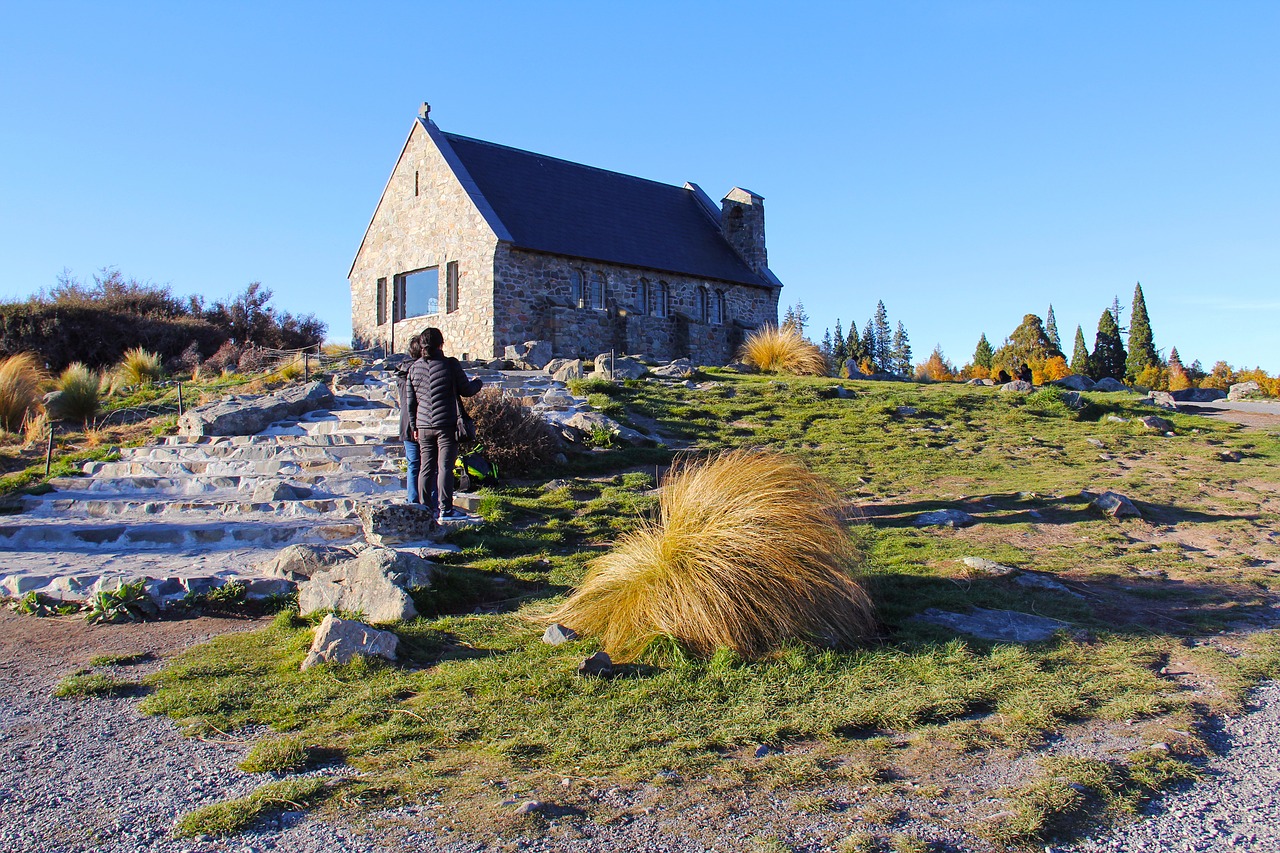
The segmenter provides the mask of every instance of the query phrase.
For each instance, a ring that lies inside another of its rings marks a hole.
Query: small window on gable
[[[711,325],[721,325],[724,323],[725,303],[725,297],[723,291],[717,291],[713,294],[711,294],[709,307],[710,311],[709,321]]]
[[[709,301],[707,288],[703,286],[699,286],[696,291],[695,298],[695,314],[698,321],[704,323],[709,322]]]
[[[419,172],[415,170],[414,196],[417,197],[419,196]]]
[[[654,316],[664,318],[668,316],[668,284],[664,281],[659,281],[655,287],[653,295],[652,312]]]
[[[449,261],[446,267],[446,313],[453,313],[457,311],[459,306],[459,266],[457,261]]]
[[[387,322],[387,278],[378,278],[376,282],[376,319],[377,325],[381,326]]]
[[[637,288],[637,294],[635,302],[637,314],[644,314],[649,313],[649,307],[651,303],[651,287],[648,280],[641,278]]]

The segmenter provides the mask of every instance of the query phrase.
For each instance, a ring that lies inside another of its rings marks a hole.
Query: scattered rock
[[[235,396],[187,410],[178,423],[178,433],[182,436],[219,436],[252,435],[260,432],[275,421],[298,417],[313,410],[331,407],[335,401],[328,387],[318,381],[307,384],[291,386],[269,394]]]
[[[1131,517],[1141,518],[1141,514],[1134,504],[1126,497],[1111,491],[1106,491],[1092,500],[1091,504],[1104,514],[1114,518]],[[1088,492],[1083,492],[1084,496],[1088,496]]]
[[[517,364],[523,369],[542,370],[552,360],[553,351],[551,341],[527,341],[520,345],[507,345],[504,349],[504,359]]]
[[[383,658],[394,661],[397,653],[398,637],[389,631],[378,630],[357,621],[341,619],[329,613],[317,628],[308,654],[300,666],[303,671],[323,662],[342,664],[348,663],[357,655]]]
[[[360,614],[371,622],[390,622],[410,619],[418,615],[409,592],[412,588],[430,587],[435,566],[415,554],[372,546],[353,558],[316,573],[298,586],[300,616],[327,609]]]
[[[1097,438],[1091,437],[1086,439],[1087,443],[1099,448],[1104,448],[1106,443]]]
[[[1017,392],[1028,393],[1035,390],[1032,383],[1021,380],[1015,380],[1004,384],[999,387],[1000,392]]]
[[[1104,377],[1096,382],[1091,390],[1102,392],[1114,392],[1130,390],[1127,386],[1115,379],[1110,377]]]
[[[1079,598],[1083,596],[1073,591],[1057,580],[1043,573],[1027,572],[1020,575],[1013,579],[1014,583],[1024,587],[1056,592]]]
[[[1127,423],[1128,420],[1113,414],[1106,415],[1105,421],[1109,423],[1122,424]]]
[[[557,646],[578,639],[577,633],[572,629],[559,624],[552,624],[546,628],[542,637],[542,642],[546,644]]]
[[[1078,392],[1091,390],[1094,386],[1093,381],[1087,377],[1079,375],[1072,375],[1050,382],[1049,384],[1073,390]]]
[[[1171,393],[1160,391],[1152,391],[1147,398],[1139,401],[1139,402],[1165,409],[1172,410],[1176,410],[1177,406],[1177,402]]]
[[[1019,569],[1007,566],[985,558],[975,557],[966,557],[961,560],[970,570],[970,574],[995,577],[1006,577],[1019,574]]]
[[[592,376],[598,378],[617,379],[637,379],[643,377],[648,371],[648,367],[637,359],[630,357],[620,356],[616,357],[606,353],[602,353],[595,358]]]
[[[754,366],[741,361],[734,361],[725,365],[725,369],[730,370],[734,372],[746,374],[758,372]]]
[[[1147,428],[1159,432],[1169,432],[1173,430],[1174,426],[1171,422],[1163,418],[1152,415],[1148,415],[1137,418],[1137,421]]]
[[[915,526],[919,527],[934,526],[941,526],[955,528],[968,526],[973,524],[977,521],[973,516],[963,511],[955,509],[943,509],[918,515],[914,521]]]
[[[1247,399],[1254,396],[1262,396],[1261,388],[1256,381],[1251,380],[1243,383],[1232,384],[1227,395],[1227,399],[1233,401]]]
[[[619,440],[633,446],[647,446],[653,444],[652,440],[637,431],[621,425],[599,412],[589,411],[576,413],[563,422],[563,426],[579,434],[573,437],[579,441],[593,434],[600,429],[606,430]]]
[[[598,652],[580,662],[578,670],[580,676],[587,677],[611,678],[614,673],[613,663],[609,655],[604,652]]]
[[[1009,610],[991,610],[974,607],[967,615],[933,608],[929,608],[917,616],[919,620],[938,625],[985,640],[1004,642],[1026,643],[1047,640],[1057,633],[1070,627],[1067,623],[1045,617]]]
[[[991,387],[995,385],[994,381],[986,378],[975,378],[967,381],[965,384],[971,386]]]
[[[255,564],[253,568],[255,572],[269,577],[297,581],[307,580],[315,573],[352,558],[355,554],[350,549],[342,547],[295,544],[285,547],[274,557],[269,560]]]
[[[759,744],[754,752],[754,757],[758,759],[766,757],[773,754],[781,754],[782,750],[766,744]]]
[[[1240,462],[1243,457],[1240,451],[1236,450],[1223,450],[1218,453],[1218,457],[1221,461],[1228,462]]]
[[[910,406],[898,406],[896,409],[896,414],[900,417],[911,417],[918,414],[918,409]]]
[[[522,815],[536,813],[544,808],[544,803],[536,800],[529,800],[518,806],[515,810],[516,814]]]
[[[564,360],[556,359],[547,367],[547,371],[556,381],[567,382],[574,379],[580,379],[584,376],[582,359]],[[555,365],[554,370],[551,365]]]
[[[651,370],[652,375],[663,378],[687,378],[693,375],[693,366],[689,359],[683,358],[671,362],[668,364]]]

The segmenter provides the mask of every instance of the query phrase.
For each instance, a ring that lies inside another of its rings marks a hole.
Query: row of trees
[[[886,308],[881,299],[859,336],[856,321],[850,324],[847,335],[843,330],[841,318],[837,318],[834,331],[826,329],[819,347],[827,361],[838,371],[848,360],[853,360],[864,374],[880,372],[910,376],[913,370],[912,351],[906,326],[900,320],[892,332]],[[783,324],[790,324],[803,334],[807,319],[802,302],[788,308]]]
[[[214,355],[225,345],[296,349],[321,343],[328,328],[312,314],[295,315],[271,306],[272,291],[258,282],[250,283],[240,295],[206,304],[204,296],[176,297],[169,287],[125,278],[117,269],[107,269],[94,276],[93,284],[85,284],[64,273],[53,288],[21,302],[0,305],[0,355],[34,351],[49,368],[58,371],[76,361],[96,369],[117,363],[127,349],[138,346],[159,354],[166,362],[188,361]]]

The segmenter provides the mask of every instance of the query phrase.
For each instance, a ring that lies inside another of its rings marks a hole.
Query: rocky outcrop
[[[253,565],[253,569],[260,574],[273,578],[281,578],[293,581],[305,581],[317,573],[354,557],[356,553],[354,549],[347,547],[296,544],[285,547],[272,559]]]
[[[366,540],[374,545],[391,546],[414,542],[432,541],[442,535],[432,513],[422,504],[410,504],[380,502],[359,504],[357,514],[360,520]]]
[[[689,359],[678,359],[665,365],[651,369],[651,374],[656,377],[663,378],[683,379],[688,378],[693,375],[693,366]]]
[[[1227,399],[1232,401],[1241,400],[1262,396],[1262,391],[1260,385],[1255,381],[1251,380],[1243,383],[1232,384],[1227,395]]]
[[[634,357],[614,356],[608,353],[602,353],[595,358],[592,378],[603,378],[616,380],[623,379],[637,379],[643,377],[648,371],[648,367],[642,362]]]
[[[654,444],[651,439],[635,430],[624,426],[598,412],[589,411],[576,413],[562,422],[563,432],[566,439],[579,443],[585,443],[588,439],[602,430],[613,436],[615,440],[634,446],[646,446]]]
[[[391,632],[375,629],[358,621],[341,619],[329,613],[316,629],[312,645],[300,668],[306,670],[321,663],[345,664],[351,662],[357,655],[382,658],[393,661],[397,658],[398,637]]]
[[[1049,384],[1065,388],[1076,391],[1087,391],[1093,389],[1095,384],[1092,380],[1085,376],[1077,375],[1072,375],[1050,382]]]
[[[418,615],[409,592],[413,589],[430,587],[435,565],[413,554],[380,547],[370,547],[352,558],[315,573],[298,587],[300,615],[326,610],[362,614],[365,619],[375,623],[408,620]]]
[[[1115,392],[1131,390],[1122,383],[1115,379],[1110,377],[1104,377],[1096,382],[1091,390],[1102,392]]]
[[[261,395],[234,396],[189,410],[178,421],[178,431],[180,436],[223,436],[252,435],[260,432],[274,422],[297,417],[314,410],[331,407],[334,403],[334,396],[323,383],[314,382],[309,384],[291,386],[272,393]]]
[[[504,356],[506,360],[514,363],[518,369],[537,370],[542,370],[552,361],[553,351],[552,343],[548,341],[527,341],[520,345],[509,345],[505,347]]]

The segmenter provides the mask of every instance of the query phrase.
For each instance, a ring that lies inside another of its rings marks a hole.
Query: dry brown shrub
[[[768,450],[738,449],[703,460],[685,459],[675,465],[661,492],[659,515],[621,539],[612,551],[592,561],[583,583],[550,618],[586,635],[600,635],[607,651],[618,661],[636,660],[657,637],[672,637],[693,654],[709,657],[719,648],[729,648],[746,657],[756,658],[788,641],[798,640],[843,647],[867,638],[874,629],[872,602],[850,573],[864,561],[841,520],[839,495],[831,484],[792,458]]]
[[[826,359],[818,347],[806,339],[792,326],[779,327],[766,325],[750,333],[743,344],[739,354],[740,359],[764,372],[798,375],[825,375],[827,371]]]
[[[501,475],[525,473],[549,463],[556,452],[556,439],[544,420],[502,393],[501,389],[488,387],[464,401],[466,410],[475,422],[478,443],[482,445],[484,455],[497,466]],[[460,451],[466,453],[472,449],[466,446],[466,440],[459,437]]]
[[[19,432],[29,416],[37,411],[42,394],[42,385],[48,379],[35,354],[28,352],[22,352],[0,360],[0,431]]]

